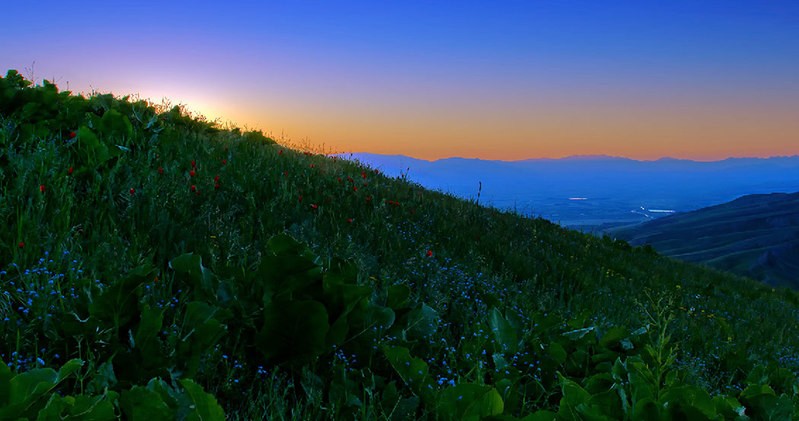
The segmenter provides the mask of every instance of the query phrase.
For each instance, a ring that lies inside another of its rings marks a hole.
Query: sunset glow
[[[7,16],[17,16],[0,26],[0,71],[16,68],[29,77],[53,80],[63,89],[134,94],[160,102],[164,97],[214,119],[297,141],[303,139],[332,151],[401,154],[428,159],[456,156],[506,160],[598,154],[654,159],[666,156],[707,160],[741,156],[799,155],[799,6],[794,2],[751,3],[734,1],[642,3],[634,2],[436,2],[437,6],[422,2],[277,2],[267,6],[230,2],[213,6],[146,1],[112,7],[100,2],[37,2],[35,14],[21,1],[4,6]]]

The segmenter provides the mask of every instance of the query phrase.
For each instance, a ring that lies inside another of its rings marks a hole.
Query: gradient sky
[[[402,154],[428,159],[457,156],[507,160],[602,153],[648,160],[666,156],[707,160],[738,156],[799,155],[799,2],[795,1],[466,1],[280,1],[268,2],[76,1],[4,2],[0,19],[0,72],[14,67],[26,75],[53,80],[63,89],[134,94],[160,102],[165,97],[212,118],[325,147],[327,151]]]

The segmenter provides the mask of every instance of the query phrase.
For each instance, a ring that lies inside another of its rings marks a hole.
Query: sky
[[[76,93],[111,92],[117,95],[133,94],[160,103],[164,98],[210,118],[332,153],[367,152],[435,159],[454,156],[505,160],[602,154],[642,159],[669,157],[709,160],[731,157],[799,155],[799,1],[680,0],[660,1],[469,1],[230,1],[213,3],[172,1],[56,1],[6,2],[0,21],[0,73],[12,68],[37,80],[47,79]]]

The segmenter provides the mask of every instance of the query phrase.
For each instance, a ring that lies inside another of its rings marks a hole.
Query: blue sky
[[[426,158],[456,156],[513,159],[599,153],[644,158],[671,156],[705,159],[796,154],[799,137],[799,2],[687,1],[649,2],[618,1],[378,2],[153,2],[37,1],[8,3],[0,33],[0,69],[35,67],[35,77],[54,79],[62,87],[85,93],[93,89],[160,99],[167,97],[207,116],[326,146],[340,152],[359,151],[406,154]]]

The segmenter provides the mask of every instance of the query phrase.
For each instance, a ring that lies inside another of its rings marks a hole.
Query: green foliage
[[[6,228],[0,234],[0,355],[0,419],[62,419],[422,419],[556,420],[791,419],[798,413],[799,326],[787,322],[799,315],[799,296],[698,267],[682,264],[607,238],[601,239],[562,229],[549,222],[482,207],[396,179],[348,161],[283,148],[259,132],[223,130],[176,107],[159,106],[109,95],[75,96],[47,82],[35,87],[12,70],[0,82],[0,220]]]

